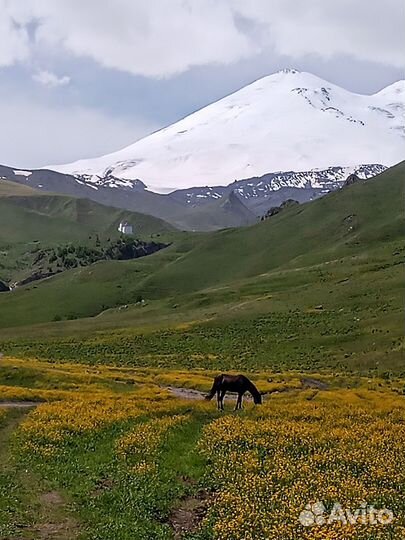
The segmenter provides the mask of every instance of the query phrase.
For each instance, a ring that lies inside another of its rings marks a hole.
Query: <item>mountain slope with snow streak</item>
[[[371,96],[352,93],[308,73],[286,70],[263,78],[161,130],[152,134],[121,150],[98,158],[82,160],[66,165],[54,165],[47,168],[81,177],[88,183],[97,183],[111,177],[123,181],[140,179],[150,191],[165,192],[199,186],[214,186],[273,172],[323,170],[333,167],[353,167],[366,164],[379,164],[390,166],[404,159],[405,141],[405,81],[400,81]]]

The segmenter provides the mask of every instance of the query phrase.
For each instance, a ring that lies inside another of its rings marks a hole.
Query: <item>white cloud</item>
[[[103,66],[150,77],[164,77],[185,71],[191,66],[215,63],[225,64],[254,53],[255,48],[248,38],[238,30],[232,12],[226,2],[214,0],[155,0],[151,2],[143,0],[117,0],[112,1],[89,0],[24,0],[10,0],[14,9],[13,16],[23,24],[30,20],[36,20],[35,45],[54,49],[59,47],[76,56],[89,57]]]
[[[63,106],[57,107],[46,104],[31,101],[29,97],[17,96],[8,96],[6,100],[0,95],[0,116],[7,129],[0,130],[0,163],[22,168],[40,167],[52,161],[56,163],[65,163],[80,158],[102,155],[114,149],[118,149],[135,141],[159,127],[142,119],[123,120],[100,112],[96,110],[73,106]]]
[[[29,55],[29,43],[28,34],[25,28],[17,24],[15,19],[13,18],[11,6],[7,0],[0,0],[0,34],[1,38],[0,43],[0,66],[3,67],[12,65],[19,61],[26,60]]]
[[[34,74],[32,78],[37,82],[41,84],[52,88],[60,86],[64,86],[70,83],[70,77],[65,75],[60,77],[53,73],[46,70],[42,70]]]
[[[237,0],[231,0],[235,10],[245,17],[266,28],[264,41],[262,33],[262,48],[271,43],[277,53],[294,58],[299,58],[309,54],[314,54],[324,59],[329,59],[335,55],[348,55],[360,60],[381,63],[400,68],[404,67],[403,41],[405,14],[405,2],[400,0]]]
[[[348,55],[361,60],[381,62],[398,68],[404,66],[402,37],[405,6],[403,0],[148,0],[23,0],[0,0],[0,31],[9,39],[2,39],[0,49],[0,64],[5,65],[28,58],[28,35],[24,25],[35,23],[36,31],[31,46],[64,50],[79,57],[89,57],[103,66],[149,77],[166,77],[189,70],[190,66],[231,63],[264,51],[285,55],[295,60],[312,53],[327,60],[334,55]]]

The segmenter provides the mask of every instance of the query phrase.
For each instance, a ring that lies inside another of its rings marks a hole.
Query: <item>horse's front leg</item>
[[[236,411],[241,408],[241,404],[242,396],[243,395],[239,394],[238,395],[236,403],[234,410]]]
[[[218,389],[217,394],[217,409],[220,410],[221,410],[221,405],[220,392]]]
[[[224,402],[223,404],[224,397],[226,393],[227,392],[223,390],[221,393],[220,398],[221,409],[223,412],[224,408]]]

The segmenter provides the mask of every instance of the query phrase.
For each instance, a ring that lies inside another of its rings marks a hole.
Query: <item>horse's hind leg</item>
[[[221,410],[221,403],[220,396],[220,392],[218,389],[217,394],[217,409],[220,410]]]

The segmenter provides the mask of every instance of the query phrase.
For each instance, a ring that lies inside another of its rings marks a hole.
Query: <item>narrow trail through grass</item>
[[[180,482],[183,486],[197,485],[204,471],[205,461],[197,451],[197,444],[200,437],[203,426],[218,415],[214,409],[212,414],[199,415],[194,413],[193,420],[183,425],[175,430],[163,448],[161,463],[162,468],[167,471]],[[181,489],[180,495],[187,490]]]
[[[36,406],[40,403],[37,402],[25,401],[7,401],[3,402],[0,402],[0,408],[4,409],[20,409],[31,408]]]
[[[54,476],[57,485],[64,485],[78,509],[81,520],[86,525],[83,538],[91,540],[104,540],[108,538],[116,540],[148,540],[153,537],[159,540],[171,540],[176,533],[175,518],[179,510],[191,499],[200,497],[205,469],[205,459],[201,457],[197,447],[202,428],[219,414],[214,410],[209,414],[181,407],[181,414],[191,414],[190,420],[173,429],[158,451],[156,461],[150,454],[145,453],[146,466],[151,466],[154,470],[150,475],[136,472],[136,462],[132,465],[126,464],[117,458],[116,447],[118,439],[137,427],[137,422],[132,426],[112,427],[95,438],[88,439],[84,437],[68,450],[64,460],[59,460],[48,472]],[[157,419],[153,415],[140,421],[140,428]],[[189,522],[195,527],[196,521],[192,513]],[[188,523],[183,525],[187,531]]]
[[[11,453],[10,446],[11,437],[26,413],[25,409],[15,409],[11,410],[7,410],[6,416],[0,420],[0,537],[4,539],[15,538],[17,534],[22,538],[27,538],[24,533],[26,528],[32,523],[32,518],[24,507],[21,497],[22,493],[22,486],[18,478],[18,474],[14,465]]]
[[[19,466],[12,452],[13,443],[12,438],[20,423],[27,413],[30,407],[13,406],[7,410],[7,415],[0,424],[0,539],[5,540],[17,539],[38,540],[73,540],[77,537],[78,531],[77,523],[68,513],[64,498],[61,494],[55,491],[48,491],[38,477],[31,471]]]
[[[167,520],[173,532],[175,540],[186,537],[191,538],[198,528],[206,512],[208,500],[208,495],[203,488],[203,479],[206,465],[205,460],[198,451],[197,444],[201,437],[201,432],[204,426],[220,414],[214,412],[202,416],[194,415],[192,422],[188,423],[176,430],[167,442],[161,461],[162,468],[172,476],[177,488],[171,498],[171,506]]]

